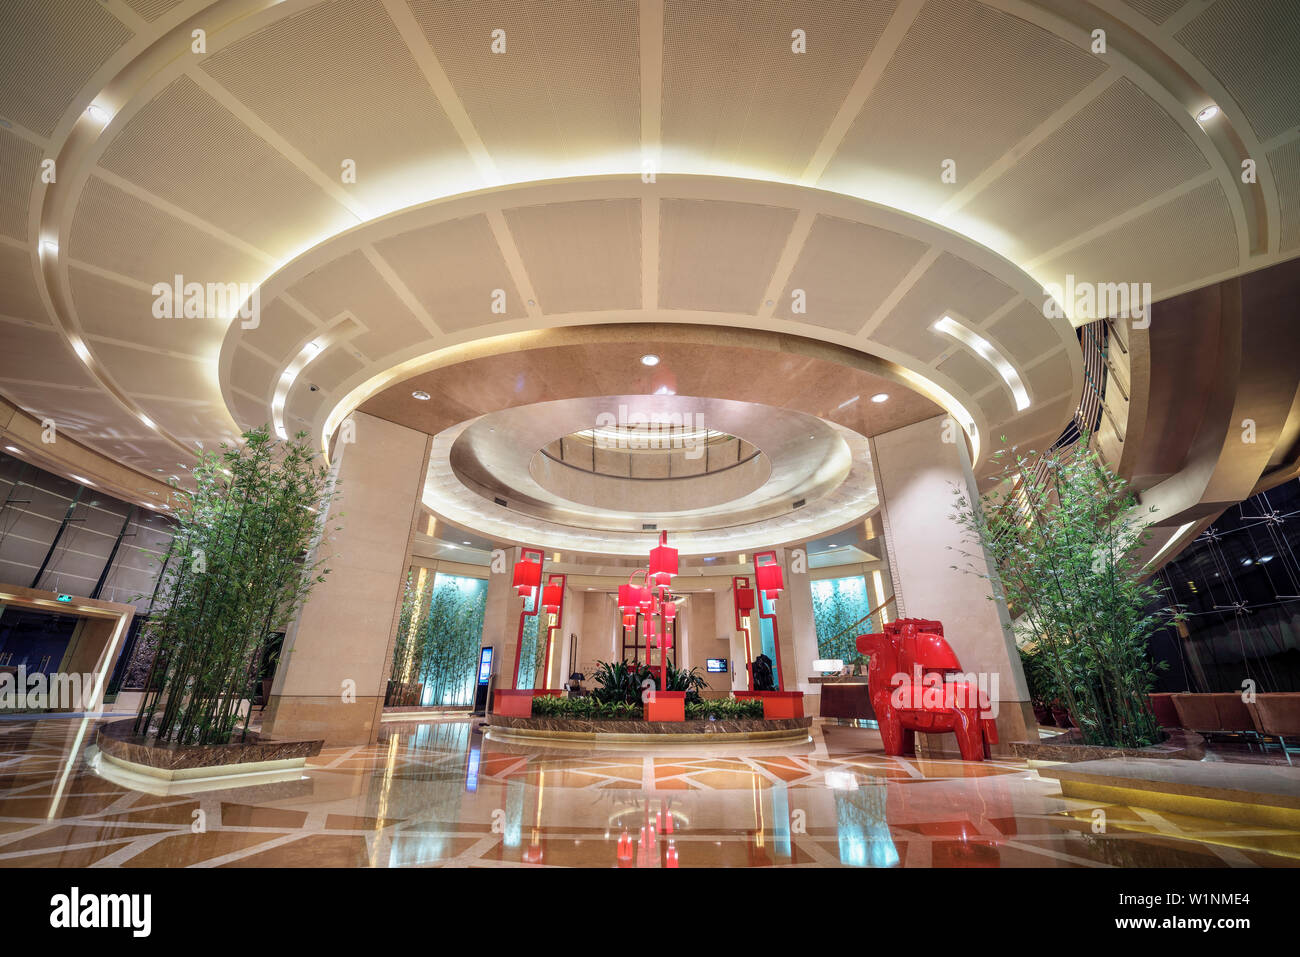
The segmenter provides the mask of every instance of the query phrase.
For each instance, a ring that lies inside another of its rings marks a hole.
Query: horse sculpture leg
[[[954,727],[954,731],[962,758],[968,761],[981,761],[987,756],[987,749],[981,722],[976,708],[960,708],[953,711],[957,719]]]

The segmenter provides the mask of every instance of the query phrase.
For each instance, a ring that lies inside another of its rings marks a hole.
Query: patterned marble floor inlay
[[[377,745],[324,749],[296,780],[160,797],[126,789],[100,776],[87,763],[86,742],[93,740],[94,721],[69,718],[0,722],[0,867],[376,867],[409,866],[754,867],[1243,867],[1300,865],[1300,833],[1063,798],[1057,785],[1013,758],[968,764],[945,755],[904,759],[884,756],[877,732],[813,722],[812,744],[735,749],[680,746],[656,751],[547,748],[488,740],[465,718],[385,725]]]

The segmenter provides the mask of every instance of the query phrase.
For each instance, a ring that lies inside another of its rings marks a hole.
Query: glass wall
[[[861,574],[845,577],[816,580],[811,583],[814,619],[817,636],[819,657],[825,659],[841,659],[848,665],[858,654],[855,642],[857,634],[869,629],[864,625],[856,629],[851,627],[874,608],[868,593],[865,579]]]
[[[1230,508],[1156,576],[1163,592],[1160,604],[1180,605],[1187,617],[1184,626],[1169,626],[1151,640],[1151,657],[1170,666],[1158,679],[1157,691],[1229,692],[1242,690],[1244,680],[1252,680],[1258,692],[1300,692],[1300,524],[1300,481],[1294,480]]]
[[[488,583],[481,579],[433,572],[427,568],[415,568],[408,574],[399,624],[387,703],[391,705],[468,706],[472,703]]]

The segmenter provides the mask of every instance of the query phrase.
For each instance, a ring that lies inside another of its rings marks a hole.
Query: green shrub
[[[685,703],[685,717],[690,720],[729,719],[761,719],[763,715],[763,705],[761,700],[753,699],[739,700],[729,698]]]

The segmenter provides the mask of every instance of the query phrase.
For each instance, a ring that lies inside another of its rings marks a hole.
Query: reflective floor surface
[[[79,719],[0,720],[0,867],[235,867],[372,866],[803,867],[1236,867],[1300,865],[1300,832],[1237,825],[1117,805],[1099,805],[1061,798],[1058,786],[1015,760],[966,763],[948,757],[905,759],[884,756],[876,731],[814,722],[812,742],[801,746],[678,747],[668,752],[557,750],[484,739],[464,717],[385,726],[379,745],[325,749],[295,781],[166,797],[128,790],[98,775],[85,761],[95,725]]]

